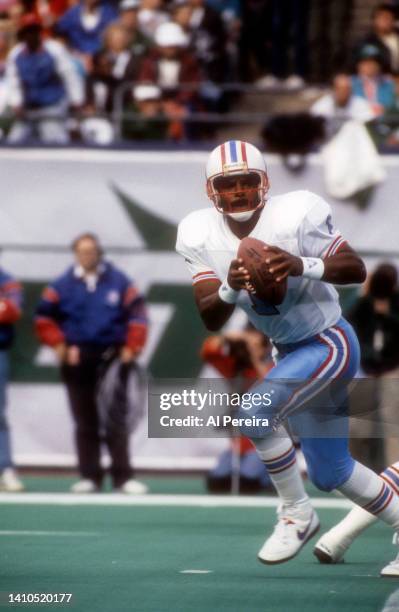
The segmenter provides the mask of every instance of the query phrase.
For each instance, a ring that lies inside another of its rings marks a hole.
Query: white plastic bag
[[[323,149],[322,153],[326,188],[329,195],[339,199],[348,198],[361,191],[376,185],[386,179],[386,173],[376,148],[364,125],[356,121],[350,120],[345,123],[338,132]]]

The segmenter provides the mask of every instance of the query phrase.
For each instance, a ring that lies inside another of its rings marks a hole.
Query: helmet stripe
[[[241,142],[241,151],[242,159],[244,163],[247,163],[247,159],[246,148],[245,142]]]
[[[230,153],[231,161],[233,162],[237,162],[237,153],[236,142],[234,141],[230,141],[229,146],[230,144]]]
[[[221,147],[221,155],[222,169],[225,166],[226,162],[226,157],[225,144],[222,144]]]

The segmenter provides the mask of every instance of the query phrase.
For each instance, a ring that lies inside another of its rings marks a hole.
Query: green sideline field
[[[275,508],[253,505],[268,498],[259,498],[243,507],[209,505],[209,497],[202,495],[202,482],[196,479],[147,479],[154,494],[175,494],[167,497],[154,496],[133,505],[108,505],[114,495],[103,495],[97,504],[85,505],[77,499],[73,505],[62,505],[56,493],[66,491],[70,483],[67,479],[50,479],[30,478],[26,480],[30,492],[52,491],[53,495],[41,501],[39,496],[30,503],[6,503],[1,495],[0,553],[1,557],[0,586],[0,609],[29,608],[54,610],[69,609],[74,612],[195,612],[199,611],[262,612],[380,612],[390,595],[399,588],[399,581],[379,578],[379,569],[397,554],[390,542],[390,530],[383,525],[376,525],[357,541],[348,555],[346,563],[335,566],[320,566],[311,553],[310,543],[295,561],[267,568],[256,561],[256,553],[274,522]],[[70,605],[8,605],[7,593],[73,593]],[[323,529],[330,526],[344,515],[344,508],[319,508]],[[319,496],[321,505],[331,498]],[[388,611],[399,610],[399,604]]]

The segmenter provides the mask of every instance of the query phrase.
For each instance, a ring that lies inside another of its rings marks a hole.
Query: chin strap
[[[228,216],[234,220],[239,222],[243,222],[247,221],[252,218],[252,217],[257,211],[262,209],[263,208],[265,203],[264,202],[260,204],[256,207],[256,208],[250,211],[234,212],[222,212],[227,216]]]

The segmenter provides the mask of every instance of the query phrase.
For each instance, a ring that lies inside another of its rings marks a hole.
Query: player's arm
[[[310,257],[298,257],[291,254],[276,247],[265,247],[265,258],[270,272],[279,283],[289,276],[307,276],[312,278],[312,267],[315,272],[320,271],[318,278],[325,282],[341,285],[359,283],[363,283],[366,278],[366,269],[362,260],[352,248],[346,242],[337,253],[324,258]]]
[[[243,268],[241,259],[234,259],[231,263],[226,281],[222,283],[218,279],[206,280],[194,284],[194,295],[198,310],[203,321],[208,330],[213,331],[218,331],[228,321],[234,310],[239,291],[245,288],[250,278],[247,270]]]
[[[321,280],[338,285],[353,284],[351,283],[362,284],[366,279],[367,273],[365,265],[363,261],[357,253],[346,243],[339,252],[327,258],[323,259],[324,267],[324,272]]]
[[[307,212],[298,227],[297,233],[298,239],[299,257],[272,246],[266,250],[265,256],[270,272],[279,283],[289,276],[303,276],[307,278],[342,285],[363,283],[366,278],[366,269],[362,260],[333,225],[331,208],[323,199],[313,194],[309,194],[313,205]]]

